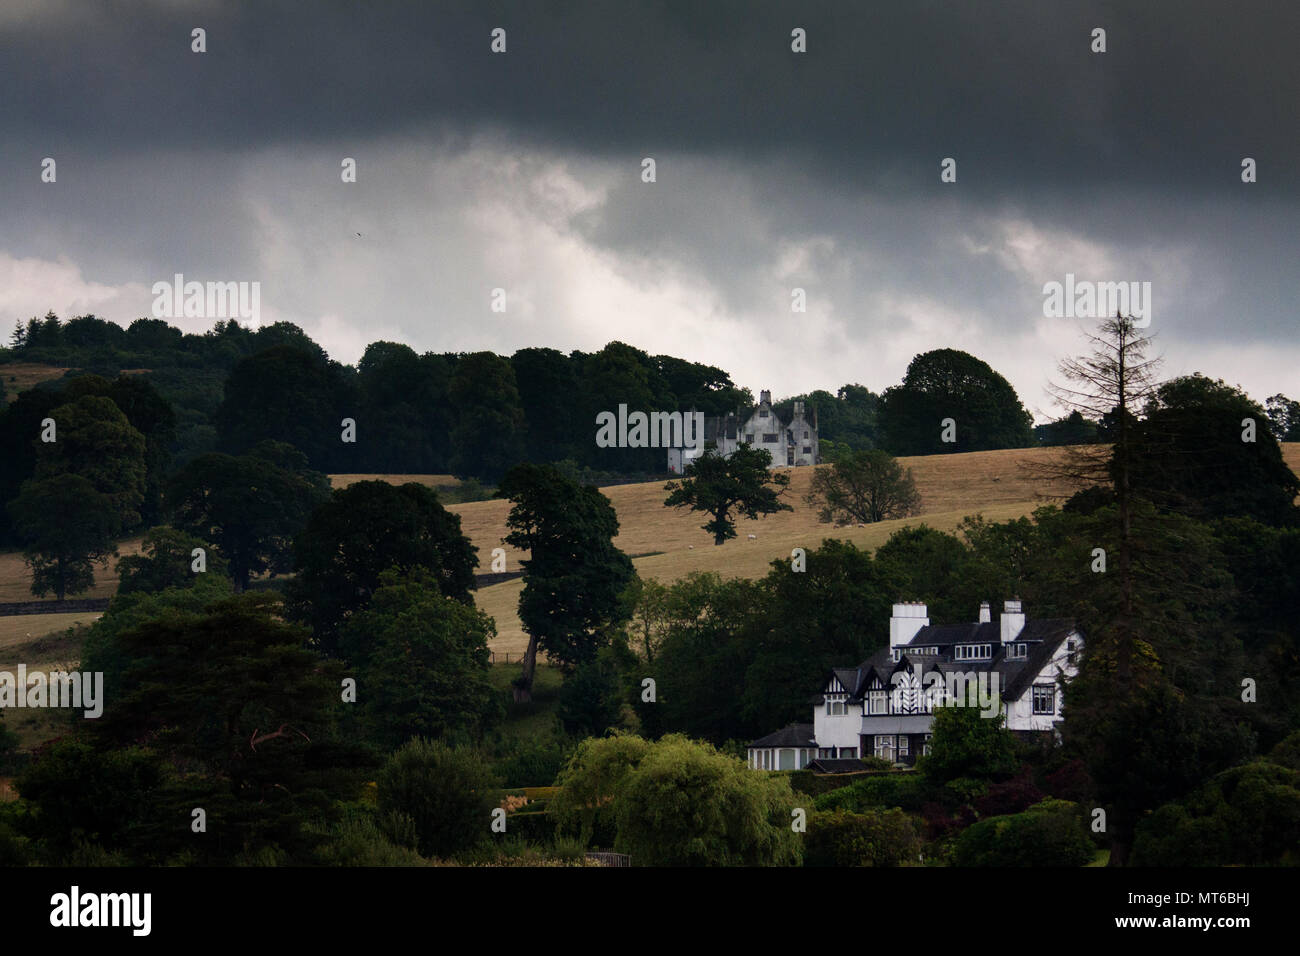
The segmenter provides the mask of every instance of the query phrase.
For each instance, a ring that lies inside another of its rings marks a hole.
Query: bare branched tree
[[[1118,521],[1120,616],[1114,623],[1117,678],[1126,683],[1131,674],[1134,630],[1133,496],[1130,477],[1135,450],[1133,427],[1138,413],[1158,388],[1157,372],[1161,359],[1148,357],[1152,339],[1142,334],[1132,317],[1118,315],[1104,321],[1096,331],[1086,335],[1092,350],[1083,356],[1062,361],[1058,368],[1063,381],[1047,386],[1059,406],[1068,412],[1075,411],[1105,424],[1109,443],[1066,446],[1053,461],[1032,463],[1026,468],[1033,477],[1063,483],[1076,489],[1100,486],[1113,487]]]

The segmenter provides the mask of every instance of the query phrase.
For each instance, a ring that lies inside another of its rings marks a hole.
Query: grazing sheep
[[[749,534],[748,537],[749,540],[755,540],[757,539],[757,535],[755,534]]]

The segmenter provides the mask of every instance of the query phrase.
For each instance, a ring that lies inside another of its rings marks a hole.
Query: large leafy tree
[[[416,568],[403,574],[385,571],[368,605],[349,619],[342,632],[342,653],[357,671],[359,705],[369,737],[385,748],[394,748],[413,736],[440,737],[463,733],[477,736],[502,716],[501,702],[488,677],[488,643],[496,634],[494,621],[477,608],[442,595],[437,580],[426,569]]]
[[[327,359],[322,351],[295,344],[277,344],[238,361],[227,379],[223,401],[213,416],[222,452],[239,456],[265,440],[289,443],[303,452],[314,469],[348,471],[354,451],[368,441],[365,421],[358,422],[358,441],[356,445],[341,442],[341,422],[344,417],[356,417],[355,382],[343,367]]]
[[[188,587],[194,583],[198,575],[193,569],[196,549],[206,549],[205,542],[197,537],[167,526],[158,526],[151,529],[144,535],[140,554],[124,556],[117,564],[119,579],[118,593],[122,595],[139,592],[156,592],[175,587]],[[224,560],[216,553],[204,556],[203,572],[224,576],[226,571]]]
[[[448,385],[448,399],[455,413],[455,423],[452,430],[453,469],[456,474],[494,481],[524,457],[525,417],[512,366],[508,360],[489,352],[477,352],[461,357]]]
[[[816,469],[807,501],[819,507],[819,520],[843,525],[854,523],[871,523],[915,514],[920,509],[920,498],[910,469],[906,469],[894,458],[884,451],[876,449],[852,452],[842,455],[829,467]]]
[[[449,468],[451,413],[446,399],[451,370],[445,358],[431,353],[419,357],[409,346],[381,341],[369,344],[358,366],[361,413],[359,419],[365,426],[364,460],[370,470],[382,473],[427,473],[446,472]]]
[[[363,481],[337,490],[314,510],[294,542],[296,577],[288,590],[291,614],[311,627],[319,646],[327,653],[337,653],[338,631],[351,615],[366,605],[380,584],[381,575],[390,568],[406,571],[419,566],[427,570],[444,596],[468,604],[478,561],[476,549],[461,531],[460,517],[446,510],[432,489],[412,482],[399,486],[379,481]]]
[[[145,440],[109,397],[86,395],[49,411],[55,429],[53,442],[32,441],[36,449],[33,479],[26,481],[8,510],[18,534],[25,544],[27,561],[33,572],[32,592],[41,595],[53,591],[59,599],[93,586],[93,563],[115,552],[115,538],[139,522],[145,487]]]
[[[530,639],[515,691],[520,700],[530,700],[537,652],[543,649],[551,660],[570,668],[593,657],[600,646],[608,643],[614,629],[628,617],[629,609],[620,597],[635,574],[630,558],[612,543],[620,527],[612,504],[596,487],[576,484],[548,465],[519,465],[504,476],[497,493],[514,504],[507,519],[506,543],[531,553],[523,562],[524,586],[519,603],[519,616]]]
[[[121,516],[110,497],[96,489],[90,481],[78,475],[64,474],[48,478],[28,480],[8,509],[18,534],[26,543],[25,557],[32,572],[31,592],[39,597],[51,592],[59,599],[88,590],[94,583],[93,564],[116,552],[115,537],[121,530]]]
[[[910,363],[902,383],[887,390],[881,395],[878,414],[883,446],[895,455],[918,455],[1025,447],[1033,444],[1032,419],[1007,380],[981,360],[965,352],[951,349],[940,349],[917,355]],[[942,421],[948,418],[955,422],[955,442],[944,442]]]
[[[288,571],[291,565],[293,537],[304,527],[314,507],[328,496],[328,480],[305,467],[305,459],[294,448],[274,441],[257,445],[251,453],[237,457],[214,452],[194,459],[172,478],[167,491],[167,504],[174,514],[177,527],[214,545],[225,559],[238,591],[246,588],[253,573]]]
[[[714,536],[716,546],[736,536],[735,515],[751,519],[784,510],[793,510],[792,506],[779,500],[781,492],[790,484],[788,474],[770,472],[771,456],[768,451],[743,444],[726,458],[710,449],[689,465],[683,480],[667,482],[664,490],[670,494],[664,504],[668,507],[683,507],[708,514],[711,520],[701,527]]]
[[[616,848],[629,854],[637,866],[797,866],[802,860],[801,837],[791,829],[792,812],[797,802],[786,777],[751,772],[742,760],[720,753],[711,746],[672,734],[655,743],[620,785],[615,800],[617,827]]]
[[[1252,517],[1272,525],[1300,524],[1300,512],[1293,503],[1300,492],[1300,481],[1285,463],[1265,411],[1238,389],[1198,374],[1163,382],[1146,403],[1145,416],[1134,424],[1132,478],[1135,493],[1157,504],[1199,518],[1235,516]]]
[[[152,857],[181,853],[198,862],[228,862],[264,850],[301,860],[319,841],[313,821],[328,821],[335,800],[356,798],[367,773],[365,755],[338,740],[335,729],[341,707],[341,671],[335,662],[324,662],[306,646],[306,631],[282,621],[278,595],[246,594],[211,604],[198,613],[167,614],[117,634],[116,645],[129,662],[116,686],[107,690],[116,702],[94,728],[97,737],[116,748],[143,741],[170,766],[185,769],[158,798],[159,812],[146,822],[137,837]],[[193,806],[206,809],[207,832],[196,837],[187,825]]]

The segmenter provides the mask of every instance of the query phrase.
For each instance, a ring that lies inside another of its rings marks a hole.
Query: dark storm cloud
[[[901,191],[931,189],[939,157],[956,156],[965,188],[1000,195],[1111,185],[1204,193],[1232,188],[1242,155],[1261,160],[1261,191],[1292,190],[1300,114],[1300,72],[1294,50],[1300,7],[1271,0],[1228,4],[1179,0],[1137,3],[760,3],[689,1],[660,3],[302,3],[69,5],[8,16],[0,45],[7,80],[0,92],[0,122],[11,140],[37,145],[73,135],[106,151],[152,146],[223,151],[318,140],[357,140],[435,124],[505,127],[542,145],[593,153],[704,151],[752,157],[773,151],[800,154],[828,175]],[[487,37],[495,25],[508,30],[509,54],[492,56]],[[789,33],[795,25],[808,30],[808,55],[791,55]],[[208,30],[208,54],[190,53],[189,30],[198,25]],[[1096,25],[1107,29],[1108,53],[1092,55],[1088,35]]]

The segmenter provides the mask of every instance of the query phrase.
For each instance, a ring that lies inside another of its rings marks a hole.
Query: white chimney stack
[[[1015,640],[1019,636],[1025,625],[1026,617],[1022,609],[1022,603],[1018,600],[1006,600],[1004,604],[1004,610],[1001,616],[1001,641],[1004,645]]]
[[[985,601],[980,604],[978,622],[981,623],[991,623],[991,613],[989,601]]]
[[[890,624],[890,649],[906,645],[922,628],[930,625],[926,604],[922,602],[903,602],[894,604]]]

